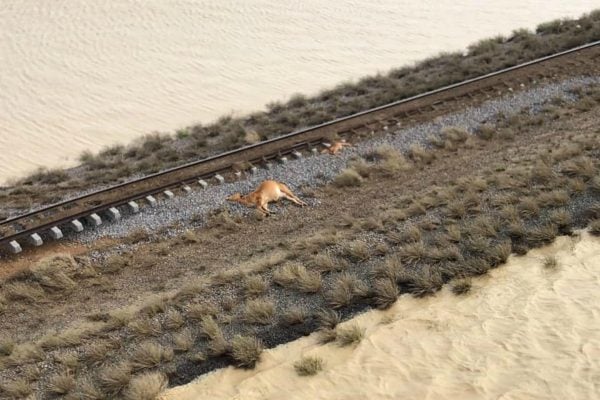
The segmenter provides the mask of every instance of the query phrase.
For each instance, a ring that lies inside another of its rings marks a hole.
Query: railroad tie
[[[84,230],[84,228],[82,224],[78,219],[75,219],[70,222],[70,224],[71,228],[76,232],[80,232]]]
[[[146,200],[151,207],[155,207],[157,206],[157,202],[155,198],[151,195],[149,195],[145,197]]]
[[[115,207],[112,207],[108,209],[107,212],[110,218],[114,221],[119,221],[121,218],[121,214],[119,210]]]
[[[61,230],[56,226],[55,226],[50,229],[50,236],[55,240],[57,240],[63,238],[63,234]]]
[[[43,240],[42,239],[38,233],[34,233],[29,236],[29,237],[32,244],[37,247],[42,245],[43,244]]]
[[[16,240],[13,240],[9,242],[9,246],[12,253],[15,254],[22,252],[22,249],[20,245]]]
[[[139,212],[139,206],[136,201],[131,201],[127,203],[128,206],[130,211],[135,214]]]
[[[94,226],[98,226],[102,224],[102,220],[98,214],[96,213],[92,213],[94,214],[90,214],[89,217],[90,220]]]

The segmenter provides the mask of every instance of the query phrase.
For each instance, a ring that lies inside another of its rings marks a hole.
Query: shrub
[[[105,398],[105,396],[96,386],[91,379],[85,378],[77,382],[77,389],[74,397],[80,400],[101,400]]]
[[[380,279],[375,282],[374,289],[374,297],[375,305],[380,309],[386,309],[390,307],[394,304],[398,297],[400,293],[396,284],[395,281],[388,279]]]
[[[556,269],[558,266],[558,260],[553,256],[545,256],[543,260],[543,267],[546,269]]]
[[[149,372],[137,376],[132,379],[125,393],[125,400],[155,400],[161,392],[167,387],[168,381],[166,376],[159,372]]]
[[[296,306],[297,305],[291,305],[285,312],[282,316],[283,322],[287,325],[295,325],[302,324],[308,317],[308,311],[304,306],[300,305]]]
[[[333,184],[338,187],[353,187],[360,186],[363,180],[359,173],[352,169],[349,168],[344,170],[334,179]]]
[[[275,306],[273,302],[268,300],[262,299],[253,299],[247,301],[244,308],[244,320],[251,324],[267,325],[271,323],[275,310]]]
[[[63,395],[71,392],[76,386],[76,382],[72,374],[67,372],[63,372],[56,375],[50,378],[48,382],[48,389],[51,393],[55,394],[59,394]]]
[[[131,360],[131,367],[137,370],[152,368],[159,366],[163,362],[173,360],[173,351],[157,343],[151,342],[146,342],[139,345],[132,355]]]
[[[451,287],[452,292],[456,295],[463,295],[468,293],[471,289],[472,285],[471,286],[471,281],[468,279],[461,279],[454,282]]]
[[[588,229],[591,234],[595,236],[600,236],[600,219],[595,219],[589,223]]]
[[[42,349],[36,345],[31,343],[25,343],[14,346],[10,355],[6,360],[8,365],[13,366],[18,366],[35,362],[41,361],[46,357]]]
[[[131,379],[131,374],[132,370],[131,365],[127,362],[119,362],[119,363],[107,366],[100,370],[98,374],[98,380],[103,391],[110,395],[116,395],[122,391],[129,383]]]
[[[327,294],[327,297],[330,305],[334,308],[338,308],[350,305],[355,298],[365,296],[368,292],[368,286],[354,274],[348,273],[342,273],[335,278],[330,289]]]
[[[22,301],[30,303],[38,302],[45,297],[45,293],[41,287],[36,283],[22,282],[10,282],[4,285],[4,292],[8,300]]]
[[[181,313],[176,310],[172,309],[165,313],[165,317],[163,322],[163,326],[169,330],[175,330],[180,328],[185,322],[185,321]]]
[[[135,335],[144,337],[151,336],[158,336],[162,333],[162,329],[160,324],[158,321],[147,318],[140,318],[129,323],[128,327]]]
[[[192,319],[199,320],[206,316],[212,316],[216,315],[218,311],[216,307],[210,304],[206,303],[201,303],[195,304],[190,305],[186,313],[188,317]]]
[[[3,393],[13,398],[27,398],[33,391],[30,384],[26,379],[21,378],[17,378],[14,380],[10,381],[0,384],[0,388]]]
[[[194,342],[194,337],[189,329],[185,329],[180,332],[173,335],[174,351],[179,352],[186,352],[190,350],[193,346]]]
[[[254,337],[248,337],[237,335],[232,339],[232,357],[236,360],[237,366],[245,368],[253,368],[259,360],[263,350],[263,346],[260,340]]]
[[[273,281],[278,285],[289,288],[294,288],[305,293],[315,293],[321,290],[322,284],[321,274],[316,271],[308,271],[304,266],[294,264],[290,265],[287,265],[276,270],[273,275]]]
[[[365,242],[360,240],[356,240],[352,242],[345,242],[342,251],[345,256],[356,262],[367,260],[370,256],[369,248]]]
[[[339,313],[334,310],[328,309],[321,309],[316,312],[316,317],[318,321],[320,330],[326,330],[335,328],[341,321],[341,317]]]
[[[356,325],[350,325],[352,326],[337,329],[337,341],[340,346],[344,346],[355,345],[359,343],[363,339],[365,334],[365,330]]]
[[[319,357],[306,356],[308,357],[303,357],[294,364],[294,368],[299,376],[311,376],[315,375],[323,369],[324,363],[323,359]]]
[[[259,296],[265,293],[267,289],[268,285],[266,281],[259,275],[252,275],[245,278],[244,285],[245,295],[248,297],[252,297]]]

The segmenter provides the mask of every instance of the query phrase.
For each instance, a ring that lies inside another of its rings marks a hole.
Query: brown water
[[[518,27],[534,27],[537,23],[558,17],[577,16],[598,6],[598,0],[561,1],[555,0],[516,1],[440,0],[409,1],[387,0],[362,1],[354,0],[319,1],[243,0],[196,1],[188,0],[1,0],[0,8],[0,182],[43,165],[51,167],[72,165],[83,150],[98,150],[107,145],[127,142],[138,136],[155,130],[170,131],[198,122],[207,122],[225,113],[238,113],[260,109],[269,101],[284,99],[295,92],[314,93],[323,87],[406,64],[445,50],[458,50],[478,39],[500,33],[506,34]]]
[[[250,371],[226,368],[200,378],[195,382],[166,391],[164,398],[169,400],[230,399],[322,399],[326,400],[393,399],[541,399],[598,399],[600,389],[600,240],[583,233],[581,237],[559,237],[552,246],[532,251],[521,257],[510,256],[508,263],[473,281],[473,291],[465,296],[455,296],[446,288],[433,297],[422,299],[403,295],[389,311],[369,311],[343,325],[357,324],[366,330],[365,338],[355,347],[340,348],[333,344],[319,345],[315,335],[267,351],[255,369]],[[313,377],[298,377],[292,365],[303,356],[318,356],[325,361],[324,371]],[[555,256],[559,266],[553,271],[542,267],[545,256]]]

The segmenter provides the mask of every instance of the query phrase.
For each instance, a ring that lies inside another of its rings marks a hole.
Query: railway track
[[[64,230],[78,232],[89,226],[96,226],[102,223],[103,219],[118,220],[123,213],[138,213],[140,208],[156,206],[159,199],[168,199],[177,194],[192,191],[194,186],[204,189],[211,184],[219,184],[228,179],[239,179],[245,174],[253,173],[258,167],[267,167],[274,162],[284,162],[289,157],[300,157],[317,151],[336,135],[350,138],[416,119],[420,116],[445,112],[455,103],[481,96],[489,97],[528,85],[539,80],[551,78],[560,72],[582,69],[597,73],[600,65],[600,41],[582,46],[438,89],[319,125],[297,131],[272,139],[140,178],[45,207],[1,222],[0,227],[0,249],[4,252],[20,253],[23,245],[39,246],[48,240],[57,240],[63,237]]]

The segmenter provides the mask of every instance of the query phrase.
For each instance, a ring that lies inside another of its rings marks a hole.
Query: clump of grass
[[[263,299],[251,299],[246,302],[244,309],[244,320],[251,324],[267,325],[271,323],[275,310],[275,306],[273,302],[269,300]]]
[[[556,257],[554,256],[545,256],[543,260],[543,267],[546,269],[552,270],[557,268],[558,266],[558,261]]]
[[[79,364],[79,357],[77,353],[71,352],[68,352],[64,353],[58,353],[54,355],[54,359],[59,363],[70,370],[72,370],[76,369]]]
[[[537,247],[547,244],[551,243],[558,234],[558,230],[556,226],[552,224],[544,224],[546,225],[537,226],[527,230],[524,238],[527,243],[532,246]]]
[[[158,396],[167,386],[168,382],[167,378],[163,373],[157,372],[147,372],[133,378],[124,394],[125,400],[155,400]]]
[[[308,316],[308,312],[306,307],[300,305],[296,306],[297,305],[293,305],[285,311],[282,316],[282,321],[287,325],[298,325],[304,323]]]
[[[428,151],[419,144],[413,144],[410,148],[408,153],[410,158],[416,162],[428,164],[432,162],[435,157],[432,153]]]
[[[597,172],[593,160],[587,157],[580,157],[573,160],[569,160],[563,163],[561,170],[562,173],[570,177],[575,178],[580,178],[586,181],[591,179],[595,176]]]
[[[38,346],[32,343],[25,343],[14,346],[10,355],[6,361],[8,365],[13,366],[19,366],[36,362],[43,360],[45,356],[44,351]]]
[[[115,344],[111,343],[103,342],[94,342],[89,344],[83,348],[83,353],[82,358],[87,364],[92,366],[96,366],[104,362],[105,359],[110,355],[110,351],[115,348]]]
[[[600,236],[600,219],[595,219],[590,222],[588,226],[588,229],[591,234],[595,236]]]
[[[398,233],[396,232],[391,232],[388,234],[388,238],[393,244],[410,243],[419,242],[422,237],[421,231],[418,226],[414,225],[409,225],[403,231]]]
[[[319,309],[315,315],[319,324],[319,330],[327,330],[334,329],[341,321],[341,315],[334,310],[328,309]]]
[[[10,398],[28,398],[29,395],[33,393],[33,390],[30,383],[26,379],[20,378],[16,378],[16,379],[0,384],[1,393],[5,394]]]
[[[125,389],[130,382],[132,370],[131,365],[127,362],[120,362],[115,364],[109,365],[100,370],[98,374],[98,379],[101,389],[109,395],[115,396]]]
[[[315,293],[321,290],[322,284],[321,274],[317,271],[309,271],[303,265],[291,264],[282,267],[275,271],[273,275],[273,281],[278,285],[289,288],[293,288],[305,293]]]
[[[398,297],[400,293],[396,284],[395,281],[388,279],[380,279],[375,282],[374,287],[374,297],[375,305],[380,309],[386,309],[390,307],[394,304]]]
[[[299,376],[312,376],[323,370],[324,364],[323,358],[318,357],[309,356],[303,357],[301,359],[294,363],[294,368],[296,372]]]
[[[379,162],[375,168],[377,172],[387,175],[392,175],[398,172],[410,170],[411,166],[404,156],[397,150],[390,146],[381,146],[375,150],[373,155]]]
[[[200,320],[206,316],[212,316],[216,315],[218,311],[216,307],[208,303],[199,303],[190,305],[187,311],[186,315],[190,318],[196,320]]]
[[[338,187],[354,187],[359,186],[363,183],[363,179],[359,173],[353,169],[349,168],[344,170],[333,180],[333,184]]]
[[[84,378],[77,382],[77,388],[75,394],[75,398],[82,400],[101,400],[105,398],[105,396],[96,386],[93,381],[89,378]]]
[[[165,296],[161,295],[155,295],[148,298],[145,303],[141,310],[142,313],[147,315],[152,316],[162,313],[166,310],[167,304],[167,300],[168,300]]]
[[[368,292],[368,287],[357,275],[350,273],[342,273],[335,278],[327,295],[329,303],[333,308],[339,308],[350,305],[356,298],[365,296]]]
[[[15,301],[21,301],[29,303],[34,303],[42,301],[45,297],[45,293],[38,283],[26,282],[14,281],[16,282],[10,282],[4,285],[4,293],[7,299]]]
[[[244,289],[246,297],[254,297],[259,296],[265,293],[268,287],[267,282],[259,275],[250,275],[245,278],[244,283]]]
[[[342,250],[342,253],[351,260],[356,262],[363,261],[367,260],[370,256],[370,252],[367,245],[364,241],[358,240],[353,241],[345,243]]]
[[[192,230],[187,229],[182,236],[182,239],[183,243],[190,244],[194,244],[199,242],[200,240],[197,234]]]
[[[248,368],[254,368],[256,364],[260,359],[261,354],[263,350],[263,346],[260,340],[255,337],[237,335],[232,339],[231,354],[239,367]]]
[[[136,350],[132,354],[130,362],[133,369],[137,370],[153,368],[158,366],[162,363],[173,359],[173,350],[154,342],[144,342],[138,346]]]
[[[148,318],[143,318],[132,321],[128,324],[128,327],[135,335],[144,337],[151,336],[159,336],[162,332],[162,328],[159,322],[155,320]]]
[[[15,346],[15,341],[9,338],[1,338],[0,341],[0,356],[10,356]]]
[[[326,272],[337,271],[344,270],[348,265],[345,260],[339,259],[327,254],[318,254],[311,259],[310,265],[315,268],[321,271]]]
[[[164,327],[169,330],[175,330],[180,328],[185,322],[183,315],[177,310],[172,309],[165,313],[165,317],[163,323]]]
[[[192,333],[189,329],[185,329],[180,332],[173,335],[173,340],[174,346],[173,348],[175,352],[186,352],[190,350],[193,346],[194,342],[194,338]]]
[[[376,279],[385,279],[390,280],[394,282],[399,282],[405,272],[400,260],[396,255],[391,255],[386,257],[384,261],[379,263],[373,268],[372,277]]]
[[[343,347],[351,345],[355,345],[359,343],[364,337],[365,333],[364,329],[356,325],[350,325],[352,326],[337,329],[337,336],[336,340],[339,345]]]
[[[460,279],[456,281],[451,285],[451,291],[456,295],[464,295],[471,291],[472,285],[470,279]]]
[[[54,394],[64,395],[70,393],[76,387],[76,383],[75,379],[71,373],[67,372],[62,372],[50,378],[48,382],[48,391]]]
[[[407,285],[410,292],[417,297],[423,297],[431,295],[440,290],[443,284],[443,280],[440,271],[429,266],[424,266],[415,270],[408,279]]]

